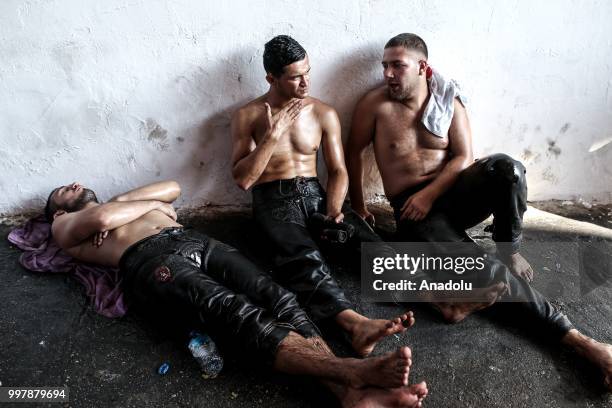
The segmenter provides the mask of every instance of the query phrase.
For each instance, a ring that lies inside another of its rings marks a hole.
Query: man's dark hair
[[[60,187],[56,187],[58,188],[53,189],[49,195],[45,206],[44,213],[46,220],[50,223],[54,222],[53,221],[53,216],[58,209],[59,211],[59,208],[56,203],[51,199],[54,194]]]
[[[304,59],[306,55],[305,49],[294,39],[287,35],[280,35],[275,37],[266,43],[263,58],[263,62],[266,72],[271,74],[278,79],[284,72],[284,67],[293,63]]]
[[[386,44],[384,48],[389,48],[394,47],[401,46],[409,50],[415,50],[419,51],[424,54],[425,57],[428,58],[428,51],[427,46],[423,39],[415,34],[409,33],[402,33],[395,36],[389,40]]]
[[[81,195],[72,201],[61,206],[56,203],[52,198],[55,192],[62,187],[57,187],[49,195],[45,208],[45,217],[49,223],[52,223],[54,215],[58,210],[63,210],[67,212],[74,212],[83,209],[88,203],[93,202],[97,203],[99,202],[95,193],[93,190],[84,187]]]

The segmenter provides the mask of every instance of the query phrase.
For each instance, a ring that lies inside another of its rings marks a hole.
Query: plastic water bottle
[[[218,350],[215,344],[209,336],[196,332],[192,332],[190,341],[188,347],[203,372],[202,377],[206,379],[218,377],[217,376],[223,368],[223,359]]]

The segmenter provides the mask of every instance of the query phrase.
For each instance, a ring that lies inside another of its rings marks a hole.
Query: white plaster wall
[[[612,201],[612,144],[588,154],[592,144],[612,136],[612,28],[612,3],[605,1],[393,1],[253,1],[53,0],[1,0],[0,11],[0,213],[14,213],[41,206],[51,187],[77,180],[95,189],[102,199],[138,185],[160,179],[179,179],[184,192],[180,206],[247,203],[250,196],[234,186],[230,174],[229,116],[236,107],[267,90],[261,60],[264,43],[276,34],[291,34],[309,51],[312,64],[312,94],[338,108],[346,138],[352,110],[359,96],[381,80],[380,58],[385,40],[400,32],[417,32],[429,43],[431,66],[459,80],[471,98],[470,111],[476,155],[504,151],[526,162],[531,199],[584,197]],[[374,168],[369,173],[370,194],[381,191]]]

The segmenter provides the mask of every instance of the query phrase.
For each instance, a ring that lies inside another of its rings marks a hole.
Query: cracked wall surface
[[[17,213],[41,207],[52,187],[77,180],[95,189],[102,199],[144,183],[170,178],[180,180],[184,193],[178,205],[188,207],[249,203],[249,194],[239,190],[231,180],[229,121],[234,109],[267,90],[261,60],[264,43],[276,34],[291,34],[307,48],[312,65],[312,94],[337,108],[342,122],[344,139],[348,134],[351,112],[360,95],[381,81],[380,57],[385,40],[402,31],[419,33],[429,44],[431,66],[458,80],[470,98],[469,108],[476,156],[503,151],[523,161],[528,169],[530,199],[595,199],[611,203],[612,157],[612,69],[608,22],[612,16],[612,3],[584,3],[568,0],[553,3],[468,1],[454,4],[445,1],[411,2],[385,1],[292,2],[282,1],[219,2],[115,0],[94,3],[75,0],[10,0],[0,3],[0,213]],[[370,198],[383,192],[372,162],[365,171]]]

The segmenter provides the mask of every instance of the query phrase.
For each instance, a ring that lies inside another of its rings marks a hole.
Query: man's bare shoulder
[[[312,97],[308,97],[304,102],[304,106],[312,106],[314,111],[318,118],[322,119],[327,118],[333,117],[337,117],[337,113],[335,109],[330,105],[316,98]]]
[[[65,225],[65,217],[60,216],[52,222],[51,227],[51,234],[58,245],[63,248],[62,244],[63,238],[63,232]]]
[[[80,218],[82,218],[82,214],[85,210],[80,210],[80,211],[68,213],[64,213],[56,217],[51,224],[51,229],[52,235],[55,241],[62,249],[66,250],[76,243],[71,242],[70,231],[69,229],[78,223]]]
[[[388,97],[387,89],[386,85],[382,85],[369,91],[360,99],[358,103],[358,107],[362,109],[367,109],[370,111],[375,111],[379,108],[385,103],[390,101]]]
[[[51,226],[52,232],[55,236],[56,232],[61,232],[65,227],[68,222],[71,221],[80,215],[80,211],[66,213],[66,212],[59,215],[52,221]]]
[[[265,111],[265,95],[262,95],[239,108],[233,113],[234,118],[238,118],[244,120],[254,120],[261,115],[261,113]]]

